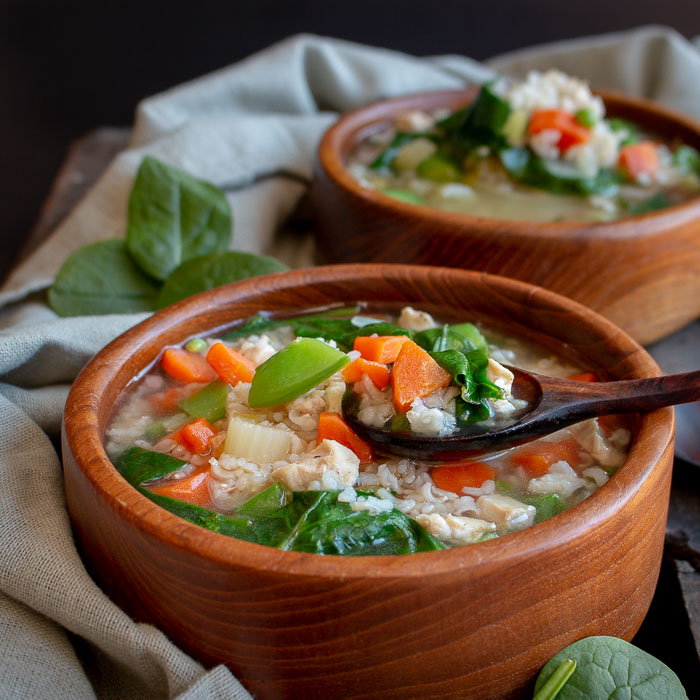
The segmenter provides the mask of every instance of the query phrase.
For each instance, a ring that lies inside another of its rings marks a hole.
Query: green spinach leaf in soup
[[[153,310],[160,285],[142,272],[129,256],[122,239],[109,239],[85,246],[72,253],[62,266],[48,294],[48,300],[52,309],[61,316],[98,315],[117,313],[133,313]]]
[[[182,468],[187,463],[171,456],[131,446],[114,462],[122,476],[145,496],[162,507],[184,519],[218,533],[244,540],[285,550],[353,556],[411,553],[444,549],[444,545],[414,520],[395,509],[375,515],[364,511],[354,511],[349,503],[338,502],[338,491],[287,492],[280,484],[275,484],[252,498],[230,516],[221,514],[193,504],[150,492],[146,486],[149,482],[165,477]]]
[[[231,210],[225,195],[218,187],[193,177],[151,157],[145,157],[140,167],[129,199],[128,212],[127,245],[129,251],[137,263],[146,273],[159,280],[164,280],[184,261],[198,256],[227,250],[231,238],[232,226]]]

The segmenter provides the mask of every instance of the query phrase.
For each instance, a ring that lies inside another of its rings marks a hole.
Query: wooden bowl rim
[[[507,228],[509,235],[554,238],[564,238],[596,236],[600,237],[623,238],[654,234],[661,230],[700,218],[700,193],[681,203],[659,210],[606,222],[532,221],[483,217],[444,211],[431,207],[407,203],[385,195],[378,191],[361,185],[346,169],[342,155],[346,142],[368,132],[372,126],[386,121],[398,112],[413,107],[429,105],[434,108],[444,101],[455,105],[473,98],[479,85],[473,85],[463,89],[420,92],[374,101],[343,114],[322,136],[317,152],[318,163],[326,175],[338,187],[374,207],[383,208],[403,217],[411,217],[429,224],[463,228],[465,234],[492,233],[491,229]],[[688,116],[648,99],[629,96],[616,91],[593,90],[607,105],[631,109],[647,116],[653,115],[669,125],[679,125],[695,134],[700,144],[700,123]]]
[[[114,369],[141,348],[153,344],[160,334],[207,309],[242,303],[262,294],[324,283],[353,282],[377,278],[419,281],[422,285],[436,276],[451,283],[487,284],[498,289],[498,294],[527,294],[534,304],[541,302],[577,316],[593,337],[609,340],[639,368],[639,376],[657,376],[662,372],[644,349],[612,323],[578,303],[540,287],[483,272],[438,267],[373,263],[367,264],[332,265],[289,271],[225,285],[196,295],[152,315],[111,342],[85,366],[73,384],[66,403],[63,425],[63,445],[105,506],[121,518],[130,519],[134,527],[163,546],[187,551],[225,567],[234,565],[239,568],[280,570],[291,576],[305,576],[342,581],[372,576],[381,578],[416,577],[435,574],[450,574],[467,568],[477,576],[504,564],[515,565],[519,560],[575,540],[578,535],[603,526],[631,498],[672,443],[674,432],[673,409],[662,409],[640,416],[639,430],[626,461],[614,478],[582,503],[543,523],[492,541],[435,552],[392,556],[344,557],[282,551],[214,533],[171,514],[142,495],[121,476],[107,456],[103,443],[105,425],[99,425],[97,413],[101,395],[109,388],[115,375]],[[83,450],[77,455],[73,446],[81,440]],[[642,442],[648,442],[644,458]],[[211,323],[202,329],[213,330]]]

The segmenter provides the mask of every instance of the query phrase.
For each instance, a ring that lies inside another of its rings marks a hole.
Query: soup
[[[524,529],[579,503],[605,483],[625,459],[631,431],[616,417],[589,420],[528,444],[469,460],[430,463],[378,453],[354,433],[340,413],[346,391],[357,397],[359,418],[367,424],[434,436],[448,435],[461,425],[490,424],[509,419],[521,406],[511,393],[512,375],[504,364],[592,382],[595,378],[538,347],[484,332],[470,322],[438,323],[429,313],[406,307],[395,317],[356,309],[277,320],[259,314],[222,338],[193,338],[181,348],[165,348],[158,365],[136,383],[107,429],[107,450],[122,474],[146,496],[180,516],[212,530],[260,544],[313,553],[358,555],[410,553],[475,543]]]
[[[532,72],[523,83],[499,79],[483,86],[474,102],[459,111],[428,113],[416,110],[400,115],[395,122],[361,142],[346,167],[364,185],[402,201],[467,215],[522,220],[561,221],[606,221],[661,209],[684,201],[700,193],[700,154],[692,147],[678,143],[664,143],[631,122],[606,117],[604,103],[581,81],[554,70],[544,73]]]

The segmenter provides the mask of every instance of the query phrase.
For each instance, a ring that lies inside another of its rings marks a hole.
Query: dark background
[[[41,3],[33,0],[0,0],[0,203],[0,229],[3,244],[0,256],[0,278],[9,269],[37,216],[41,204],[71,141],[99,125],[130,125],[136,103],[144,97],[236,61],[276,41],[299,32],[317,33],[424,55],[455,52],[480,59],[531,44],[655,23],[670,25],[689,37],[700,34],[700,0],[590,0],[578,4],[551,0],[443,0],[439,2],[359,0],[341,3],[327,0],[260,0],[248,2],[201,0],[158,2],[67,0]]]

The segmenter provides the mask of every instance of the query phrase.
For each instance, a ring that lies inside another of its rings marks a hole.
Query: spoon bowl
[[[700,399],[700,371],[652,378],[609,382],[589,382],[558,378],[507,366],[514,376],[511,392],[514,398],[526,402],[526,406],[494,424],[489,422],[460,426],[455,433],[445,436],[425,436],[406,430],[369,427],[358,420],[356,394],[350,389],[344,394],[342,405],[343,415],[356,433],[379,451],[411,458],[433,461],[468,458],[516,446],[536,439],[588,418],[612,414],[641,412]]]

